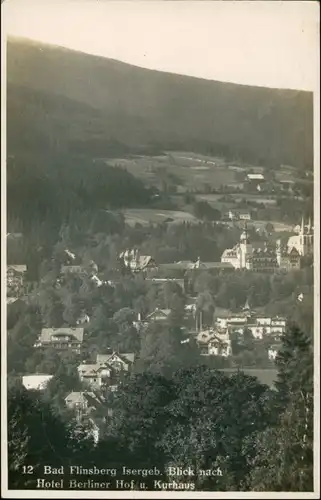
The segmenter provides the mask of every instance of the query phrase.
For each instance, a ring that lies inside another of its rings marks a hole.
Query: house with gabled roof
[[[171,311],[171,309],[165,309],[155,308],[155,310],[146,316],[145,321],[148,323],[152,322],[167,321],[169,318]]]
[[[220,356],[227,357],[231,355],[232,351],[230,335],[228,330],[221,331],[214,329],[210,329],[206,330],[202,330],[197,334],[196,341],[198,346],[200,350],[200,355],[213,356]]]
[[[107,403],[107,402],[103,396],[92,391],[86,391],[76,392],[72,391],[65,399],[66,406],[71,410],[75,411],[77,421],[79,422],[88,424],[88,431],[94,439],[96,444],[99,440],[100,436],[104,426],[113,415],[113,410]]]
[[[86,391],[76,392],[72,391],[65,399],[66,406],[71,409],[88,410],[88,411],[95,410],[103,404],[105,404],[105,400],[103,396],[99,395],[94,392],[90,391]]]
[[[155,261],[152,256],[148,255],[141,255],[138,249],[128,249],[120,253],[119,258],[129,270],[135,272],[152,270],[157,268]]]
[[[80,380],[90,387],[94,390],[100,390],[106,387],[112,383],[113,379],[114,371],[111,365],[107,363],[83,363],[77,367]]]
[[[135,360],[135,353],[119,353],[116,351],[104,354],[97,354],[95,363],[85,363],[85,362],[78,366],[79,379],[94,390],[103,390],[107,389],[112,391],[117,389],[120,374],[131,370]]]
[[[134,363],[135,359],[135,353],[119,353],[115,351],[110,354],[97,354],[96,361],[97,364],[107,364],[111,366],[114,370],[119,371],[129,371]]]
[[[34,347],[39,348],[46,348],[50,347],[54,348],[58,350],[63,350],[68,349],[73,351],[77,353],[80,353],[81,348],[83,340],[84,328],[78,327],[65,327],[61,328],[44,328],[42,329],[37,341],[34,345]]]

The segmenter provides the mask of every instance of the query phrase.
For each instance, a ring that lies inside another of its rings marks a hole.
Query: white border
[[[316,72],[314,95],[314,232],[314,372],[314,489],[314,493],[292,492],[189,492],[141,492],[135,491],[129,492],[109,491],[103,492],[87,490],[76,490],[72,492],[65,490],[60,491],[46,490],[8,490],[7,472],[8,468],[7,445],[7,409],[6,398],[7,394],[6,325],[6,288],[5,284],[6,268],[6,77],[6,38],[4,20],[5,16],[1,15],[1,108],[1,188],[1,269],[2,273],[1,288],[1,316],[2,320],[1,351],[1,454],[2,461],[1,476],[1,490],[3,498],[98,498],[122,498],[126,499],[135,498],[171,498],[175,499],[196,498],[208,499],[212,498],[241,499],[250,498],[281,499],[316,499],[320,497],[320,431],[319,427],[320,413],[320,358],[318,354],[320,349],[320,312],[319,308],[320,298],[320,221],[319,217],[320,201],[320,107],[320,55],[319,43],[316,49],[316,60],[310,63],[315,64]],[[176,0],[182,3],[190,0]],[[314,2],[317,8],[320,3]],[[301,3],[309,3],[305,1]]]

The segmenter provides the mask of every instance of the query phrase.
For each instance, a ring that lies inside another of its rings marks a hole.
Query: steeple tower
[[[301,226],[301,230],[300,232],[302,236],[304,233],[304,216],[302,216]]]
[[[311,217],[309,217],[308,225],[307,230],[308,234],[310,234],[312,229],[311,221]]]
[[[251,265],[251,259],[253,251],[252,245],[250,244],[248,236],[247,225],[245,221],[244,228],[244,229],[240,237],[239,252],[239,268],[242,269],[250,269]]]
[[[244,311],[249,311],[250,309],[249,298],[247,298],[245,304],[243,308]]]

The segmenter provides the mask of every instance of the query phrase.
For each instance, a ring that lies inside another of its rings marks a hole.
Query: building
[[[86,428],[96,444],[97,444],[100,438],[106,424],[113,414],[113,409],[107,403],[103,396],[89,391],[83,391],[81,392],[71,392],[65,399],[65,403],[67,408],[75,412],[76,419],[79,423],[86,424]]]
[[[122,261],[126,268],[133,272],[137,272],[150,270],[158,268],[154,260],[151,256],[141,255],[137,249],[128,249],[119,255],[120,260]]]
[[[179,273],[187,279],[185,282],[184,287],[188,286],[188,276],[192,275],[198,272],[206,271],[207,270],[213,272],[213,271],[222,272],[229,271],[233,270],[233,266],[229,263],[221,262],[202,262],[199,256],[196,261],[190,261],[192,260],[173,262],[175,263],[160,264],[158,269],[162,272],[167,273]]]
[[[230,264],[236,269],[251,269],[251,259],[253,252],[253,247],[250,243],[246,224],[244,230],[241,234],[240,238],[240,242],[236,244],[233,248],[224,250],[224,251],[221,257],[221,262],[225,264]]]
[[[249,260],[249,268],[255,271],[260,272],[266,272],[271,273],[275,272],[278,268],[278,263],[276,249],[270,246],[266,245],[262,248],[254,248],[252,254]]]
[[[169,318],[171,311],[171,309],[162,309],[156,308],[155,310],[146,316],[145,321],[146,322],[148,323],[153,322],[167,321]]]
[[[99,391],[109,389],[111,392],[116,390],[122,374],[131,370],[135,360],[135,353],[119,353],[114,351],[107,354],[97,354],[96,361],[95,363],[88,363],[84,362],[77,368],[80,380],[93,390]]]
[[[252,182],[264,182],[265,180],[264,175],[260,173],[249,173],[251,174],[247,174],[247,179]]]
[[[268,350],[268,355],[269,359],[275,361],[281,346],[280,344],[274,344],[273,346],[272,344]]]
[[[279,269],[287,271],[298,269],[300,269],[301,265],[301,256],[299,252],[295,246],[289,249],[289,246],[283,245],[280,239],[276,243],[276,256]]]
[[[80,327],[73,328],[70,327],[66,328],[43,328],[34,347],[39,348],[46,348],[50,347],[59,350],[64,350],[68,349],[77,353],[80,353],[81,348],[83,340],[84,328]]]
[[[287,244],[288,252],[290,252],[294,247],[300,256],[313,255],[313,228],[311,223],[311,219],[309,219],[308,223],[309,224],[305,225],[303,216],[302,219],[299,234],[290,237]]]
[[[23,234],[18,232],[17,233],[13,232],[8,232],[6,236],[9,241],[11,240],[14,241],[23,239]]]
[[[196,342],[200,350],[200,354],[206,356],[218,356],[227,357],[232,355],[231,339],[228,331],[221,331],[214,329],[208,329],[199,331],[196,338]]]
[[[102,364],[106,363],[112,367],[116,372],[130,371],[131,370],[135,360],[135,353],[119,353],[115,351],[108,354],[97,354],[96,363],[98,364]]]
[[[228,357],[232,355],[232,349],[230,336],[228,330],[225,332],[216,332],[213,338],[211,338],[208,344],[208,354],[216,356]]]
[[[230,333],[238,333],[243,334],[244,330],[246,329],[250,330],[254,338],[261,339],[266,335],[272,337],[270,338],[278,339],[285,333],[287,322],[285,318],[277,316],[276,317],[264,316],[259,316],[250,310],[247,301],[243,311],[237,314],[228,314],[221,317],[217,317],[215,323],[215,328],[219,331],[223,331],[227,329]]]
[[[247,221],[251,220],[251,213],[247,211],[235,211],[229,210],[227,214],[228,219],[231,220],[240,220]]]
[[[300,254],[295,247],[289,248],[282,245],[279,239],[274,246],[268,242],[258,245],[250,242],[246,225],[240,237],[240,242],[236,244],[233,248],[224,250],[220,262],[232,265],[234,269],[245,269],[257,272],[262,272],[273,273],[279,270],[289,271],[295,269],[299,269],[301,264]]]
[[[85,313],[87,312],[82,312],[80,316],[76,322],[77,325],[88,324],[90,320],[90,317]]]
[[[106,388],[109,386],[113,385],[114,379],[114,372],[112,366],[107,363],[96,363],[92,364],[88,363],[84,363],[78,366],[78,373],[80,380],[86,384],[90,388],[98,391]]]
[[[244,220],[246,221],[251,220],[251,213],[249,212],[240,212],[239,215],[239,220]]]
[[[27,271],[27,265],[7,265],[7,296],[17,296],[21,294],[23,287],[25,274]]]
[[[65,399],[65,403],[68,409],[76,410],[79,413],[87,413],[95,410],[102,405],[106,403],[104,398],[102,396],[98,396],[96,393],[88,391],[84,391],[80,392],[71,392]]]
[[[24,375],[22,378],[22,385],[28,390],[35,390],[40,391],[45,389],[48,383],[53,377],[53,375],[44,374],[40,374],[36,373],[37,374]]]

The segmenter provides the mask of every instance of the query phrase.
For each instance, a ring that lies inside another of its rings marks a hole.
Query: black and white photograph
[[[319,498],[320,435],[319,430],[320,255],[319,204],[320,200],[319,1],[5,0],[1,6],[2,29],[1,128],[1,264],[2,268],[1,333],[1,491],[4,498]]]

